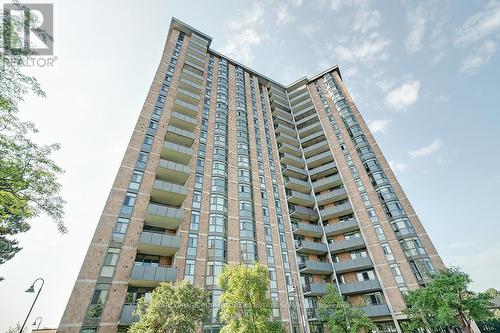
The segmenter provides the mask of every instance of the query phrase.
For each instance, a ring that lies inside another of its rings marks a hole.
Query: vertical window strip
[[[412,229],[414,229],[392,188],[374,153],[352,111],[335,78],[328,73],[323,78],[336,109],[340,116],[343,120],[345,128],[348,132],[360,158],[364,164],[369,177],[375,190],[379,195],[379,199],[394,230],[397,230],[394,222],[398,219],[405,218]],[[422,253],[416,258],[411,255],[408,255],[408,251],[404,251],[405,236],[402,237],[396,233],[396,236],[400,241],[402,249],[409,262],[415,276],[420,283],[423,283],[435,270],[424,248],[422,247]],[[380,192],[382,187],[386,188],[393,194],[389,197],[384,197]],[[371,223],[378,223],[375,213]],[[407,288],[402,284],[400,289],[403,293]],[[416,234],[417,243],[422,244]],[[386,236],[380,235],[379,239]],[[371,163],[372,167],[368,167]]]

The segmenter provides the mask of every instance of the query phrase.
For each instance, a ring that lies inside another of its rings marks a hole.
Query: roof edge
[[[263,79],[278,85],[284,89],[289,89],[296,85],[307,84],[311,82],[316,80],[327,73],[336,70],[342,80],[342,77],[338,65],[334,65],[319,73],[309,78],[305,76],[287,85],[278,82],[272,79],[267,76],[262,74],[251,68],[240,63],[217,51],[210,48],[210,46],[213,38],[184,22],[175,17],[172,17],[169,29],[168,36],[174,28],[185,33],[190,34],[194,33],[200,36],[208,41],[207,51],[224,58],[234,65],[239,66]]]

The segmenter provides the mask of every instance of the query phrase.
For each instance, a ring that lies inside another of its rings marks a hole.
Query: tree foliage
[[[151,300],[147,301],[143,298],[138,301],[136,313],[141,320],[132,324],[127,332],[132,333],[184,333],[195,332],[198,323],[208,318],[210,312],[209,293],[201,289],[194,286],[189,281],[180,281],[175,284],[164,282],[152,292]]]
[[[220,319],[226,324],[220,333],[279,333],[284,332],[281,322],[271,321],[272,311],[272,304],[268,293],[269,279],[268,268],[257,263],[249,266],[242,264],[225,265],[218,278],[218,284],[223,291],[220,300],[221,304],[220,309]]]
[[[334,285],[326,285],[326,294],[319,299],[319,315],[322,320],[326,322],[329,332],[336,333],[359,333],[362,329],[367,332],[375,327],[373,323],[365,314],[361,309],[354,307],[340,295]]]
[[[430,283],[426,286],[409,292],[406,298],[407,309],[406,311],[409,321],[408,328],[413,329],[419,327],[425,327],[427,330],[432,331],[451,326],[461,327],[467,332],[472,332],[471,326],[473,321],[480,321],[490,318],[492,314],[489,309],[491,297],[485,293],[477,293],[473,292],[468,289],[469,285],[472,281],[469,275],[463,272],[458,268],[449,268],[434,275]]]
[[[20,58],[33,54],[30,50],[22,50],[15,54],[8,54],[0,53],[0,264],[4,263],[15,255],[20,249],[17,241],[12,237],[19,233],[28,231],[30,227],[29,220],[44,212],[55,221],[60,232],[67,232],[63,222],[63,211],[64,201],[60,195],[61,186],[56,177],[62,173],[62,169],[56,165],[50,156],[55,151],[59,149],[59,144],[43,145],[36,144],[31,138],[37,131],[33,123],[19,120],[18,112],[18,106],[26,94],[31,93],[40,96],[45,96],[35,77],[25,75],[22,71]],[[24,23],[14,16],[10,18],[11,25],[6,25],[5,30],[13,42],[18,39],[16,27]],[[3,22],[5,13],[1,14]]]
[[[21,324],[18,322],[15,326],[9,327],[5,333],[19,333],[21,329]],[[25,326],[22,331],[22,333],[26,333],[28,330]]]

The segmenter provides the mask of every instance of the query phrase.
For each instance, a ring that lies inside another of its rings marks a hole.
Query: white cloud
[[[363,38],[361,43],[357,42],[353,42],[350,47],[341,45],[334,47],[333,52],[336,57],[337,61],[352,62],[359,61],[364,62],[368,62],[376,60],[383,60],[387,58],[387,52],[386,54],[385,49],[391,42],[375,33],[365,38]]]
[[[443,145],[442,141],[436,138],[433,142],[428,145],[415,150],[410,151],[409,154],[412,158],[418,158],[427,156],[441,149]]]
[[[250,9],[245,10],[241,16],[232,18],[227,21],[226,25],[232,32],[226,43],[222,49],[222,53],[243,63],[249,63],[253,60],[253,56],[251,52],[251,48],[260,44],[264,40],[264,35],[258,31],[258,27],[261,23],[264,13],[263,5],[255,1]]]
[[[380,22],[381,15],[379,11],[370,7],[368,1],[364,0],[359,0],[355,2],[357,5],[355,10],[356,10],[352,29],[355,31],[358,31],[362,33],[366,33],[371,31],[375,28],[379,26]]]
[[[406,170],[408,166],[407,164],[402,162],[398,162],[388,161],[389,164],[391,168],[394,172],[398,171],[402,172]]]
[[[487,40],[473,53],[466,57],[463,61],[460,68],[460,72],[467,74],[472,74],[477,71],[480,67],[489,62],[490,59],[496,50],[496,45],[494,42]]]
[[[404,42],[406,49],[409,53],[414,53],[418,51],[422,48],[422,43],[426,28],[427,21],[429,14],[422,6],[420,6],[408,13],[407,17],[407,21],[410,27],[409,35]]]
[[[388,92],[385,98],[385,102],[387,106],[391,107],[397,111],[401,111],[412,105],[417,101],[420,87],[420,81],[416,80],[411,80]]]
[[[386,119],[378,119],[380,120],[375,120],[368,122],[368,126],[371,132],[374,133],[386,133],[387,128],[388,124],[389,126],[390,120]]]
[[[455,40],[458,44],[467,44],[473,42],[479,41],[491,34],[500,30],[500,2],[496,1],[490,1],[481,11],[469,17],[458,31]]]
[[[276,25],[281,26],[285,25],[293,21],[294,19],[289,12],[287,6],[283,4],[277,6],[276,11],[277,16],[276,19]]]
[[[298,7],[302,5],[303,1],[304,0],[289,0],[289,1],[292,5],[294,7]]]
[[[339,10],[342,7],[347,3],[346,1],[338,0],[322,0],[323,5],[326,6],[335,11]]]
[[[355,66],[354,67],[350,67],[346,68],[343,72],[344,75],[342,76],[351,77],[356,76],[359,72],[359,68]]]
[[[301,33],[308,37],[312,37],[312,36],[315,32],[319,30],[319,25],[313,24],[312,25],[308,25],[302,26],[298,28]]]

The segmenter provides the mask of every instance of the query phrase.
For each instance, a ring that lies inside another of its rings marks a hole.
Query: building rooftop
[[[271,82],[279,86],[284,89],[289,89],[315,80],[327,73],[332,71],[336,71],[342,79],[342,77],[338,65],[335,65],[309,78],[305,76],[293,82],[288,85],[283,84],[272,79],[267,76],[260,73],[251,68],[236,61],[224,55],[217,51],[209,48],[213,38],[195,28],[174,17],[172,17],[167,38],[170,33],[171,29],[176,29],[190,35],[194,33],[208,42],[208,50],[209,52],[226,59],[231,63],[235,65],[239,66],[252,73],[262,78],[267,81]]]

